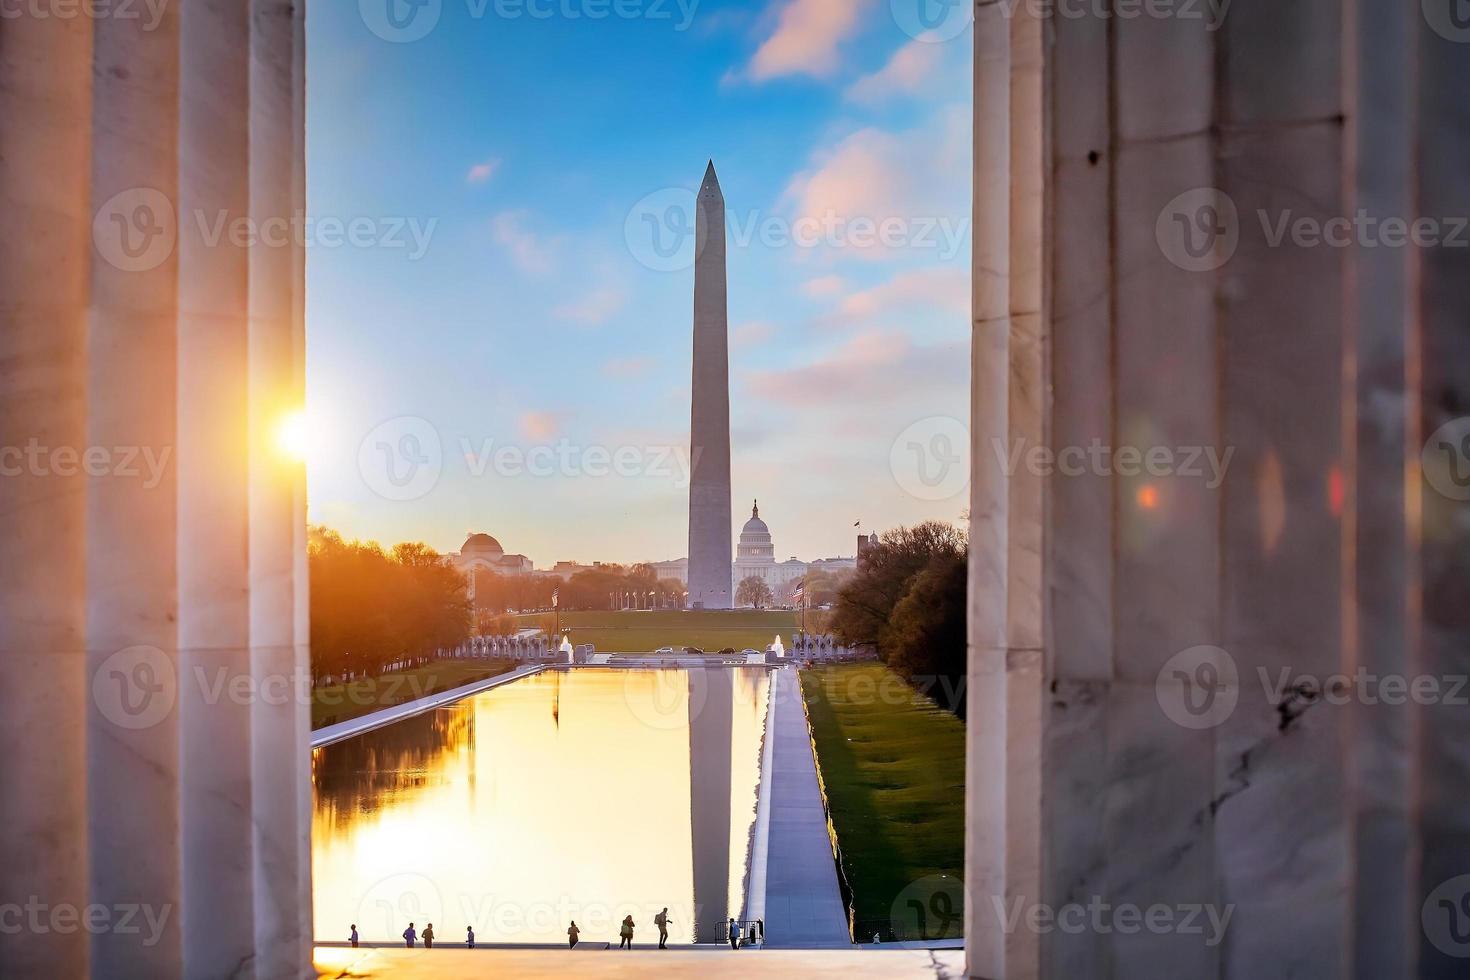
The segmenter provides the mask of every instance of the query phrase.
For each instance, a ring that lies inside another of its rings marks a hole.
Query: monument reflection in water
[[[438,942],[462,942],[471,924],[478,942],[564,943],[569,920],[576,919],[584,942],[615,942],[622,916],[632,914],[638,926],[636,942],[657,941],[652,916],[666,905],[670,910],[670,942],[717,942],[726,916],[739,917],[759,780],[760,746],[770,685],[764,669],[624,670],[594,668],[549,671],[314,752],[313,870],[316,937],[321,940],[343,938],[355,922],[364,941],[397,941],[408,923],[433,923]]]

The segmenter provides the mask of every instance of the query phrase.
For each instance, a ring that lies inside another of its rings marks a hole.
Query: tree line
[[[308,545],[311,627],[311,669],[314,682],[328,676],[346,678],[377,675],[389,665],[425,663],[439,651],[456,648],[468,640],[472,627],[472,612],[464,578],[432,549],[421,543],[401,543],[386,551],[376,542],[345,541],[335,530],[312,526]]]
[[[682,608],[685,591],[682,583],[673,579],[659,579],[652,565],[642,563],[629,566],[605,564],[577,571],[567,580],[549,576],[503,575],[481,570],[475,576],[475,605],[480,616],[543,610],[551,607],[553,590],[558,591],[558,607],[565,610],[605,611],[625,608],[650,608],[669,609]]]
[[[902,527],[878,534],[875,543],[862,555],[857,572],[839,589],[830,624],[831,631],[846,645],[870,645],[888,666],[923,689],[957,691],[957,697],[942,705],[965,718],[965,679],[967,675],[967,571],[969,544],[965,531],[944,522],[930,521],[911,528]]]

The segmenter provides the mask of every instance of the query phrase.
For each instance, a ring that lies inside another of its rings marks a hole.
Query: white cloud
[[[764,321],[755,321],[741,324],[732,329],[731,338],[733,346],[740,348],[754,346],[769,341],[775,334],[775,326],[771,323]]]
[[[747,69],[747,75],[757,82],[790,75],[806,75],[822,78],[831,76],[840,66],[839,46],[855,34],[862,18],[874,6],[875,0],[784,0],[777,13],[774,32],[761,43]]]
[[[491,221],[496,242],[508,251],[516,265],[524,272],[536,275],[545,275],[551,272],[555,266],[552,243],[529,231],[523,226],[528,215],[524,210],[500,213]]]
[[[932,345],[915,345],[904,334],[894,331],[869,331],[855,337],[828,354],[791,368],[747,372],[745,380],[753,394],[786,406],[840,411],[858,407],[869,409],[881,403],[900,401],[918,392],[929,398],[967,383],[969,369],[968,342],[961,341]]]
[[[561,304],[553,309],[553,315],[560,319],[574,322],[589,326],[596,326],[605,322],[624,307],[627,300],[627,294],[619,289],[609,287],[595,290],[582,298]]]

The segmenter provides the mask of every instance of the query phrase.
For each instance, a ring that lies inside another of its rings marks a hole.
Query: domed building
[[[775,551],[772,537],[768,525],[760,518],[757,500],[753,505],[752,516],[742,528],[737,545],[733,579],[737,589],[742,581],[753,576],[765,582],[775,596],[781,596],[785,586],[806,574],[809,565],[794,558],[778,563],[775,559]]]
[[[474,533],[469,535],[458,553],[447,556],[447,560],[469,580],[469,595],[474,596],[474,574],[478,571],[487,571],[499,575],[530,575],[534,569],[532,561],[524,555],[507,555],[502,546],[493,536],[482,533]]]

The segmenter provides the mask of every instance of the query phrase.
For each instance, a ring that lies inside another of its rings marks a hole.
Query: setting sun
[[[277,427],[276,444],[279,451],[291,459],[301,462],[306,462],[311,448],[311,436],[309,422],[304,410],[295,410],[285,415]]]

